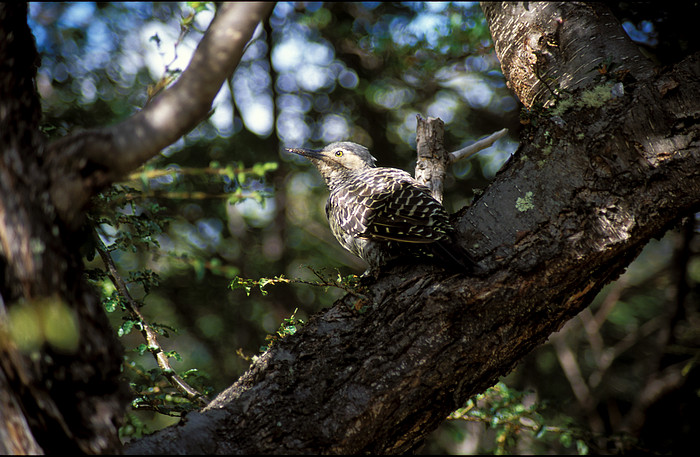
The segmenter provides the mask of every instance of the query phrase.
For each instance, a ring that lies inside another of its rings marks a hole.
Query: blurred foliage
[[[455,165],[445,184],[445,204],[453,212],[468,204],[515,149],[520,125],[520,106],[506,88],[481,11],[475,3],[278,2],[268,23],[259,29],[232,78],[222,88],[209,119],[126,179],[95,199],[85,237],[84,254],[89,276],[99,290],[128,352],[124,370],[134,392],[134,403],[122,433],[126,440],[173,423],[173,416],[198,406],[171,385],[139,332],[152,325],[175,371],[202,394],[213,394],[232,384],[264,346],[292,332],[312,314],[354,288],[354,279],[365,266],[335,242],[324,218],[325,186],[313,167],[283,151],[285,147],[319,146],[342,138],[367,145],[382,165],[414,171],[416,115],[441,117],[446,123],[446,147],[453,151],[506,126],[511,134],[474,158]],[[684,225],[649,246],[621,279],[604,290],[589,309],[565,326],[549,343],[531,354],[499,385],[471,401],[431,437],[424,450],[431,453],[519,452],[598,453],[633,449],[660,452],[682,451],[698,428],[698,313],[700,273],[699,242],[693,214]],[[43,131],[55,139],[80,129],[113,124],[138,110],[182,72],[215,11],[213,3],[32,3],[29,20],[42,60],[37,82],[44,109]],[[690,21],[697,17],[696,4],[638,2],[611,4],[631,36],[664,66],[699,48]],[[102,242],[144,319],[131,315],[97,252]]]
[[[491,449],[476,449],[480,453],[503,455],[521,453],[542,453],[555,450],[559,453],[570,453],[573,449],[579,454],[587,454],[586,432],[570,426],[571,418],[565,417],[556,419],[561,425],[546,425],[543,413],[546,408],[544,402],[533,402],[528,393],[517,391],[500,382],[482,394],[476,396],[468,401],[466,406],[455,411],[447,419],[453,421],[463,421],[485,425],[493,435],[493,439],[481,445],[495,446]]]

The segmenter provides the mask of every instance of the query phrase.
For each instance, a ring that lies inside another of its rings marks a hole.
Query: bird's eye
[[[343,151],[342,150],[339,150],[335,151],[335,156],[337,157],[341,157],[343,155]]]

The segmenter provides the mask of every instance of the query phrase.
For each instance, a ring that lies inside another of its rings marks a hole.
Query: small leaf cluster
[[[169,219],[164,213],[164,208],[156,202],[145,201],[137,205],[134,200],[142,194],[141,190],[125,185],[114,185],[98,195],[94,209],[88,216],[91,225],[106,239],[110,241],[108,248],[111,251],[125,251],[136,252],[140,249],[150,250],[160,248],[157,238],[162,233]]]
[[[147,410],[173,417],[179,417],[188,412],[198,409],[202,406],[173,387],[163,372],[160,368],[146,369],[134,360],[130,360],[125,365],[125,372],[129,375],[131,389],[134,394],[131,405],[134,410]],[[213,389],[207,385],[208,377],[196,369],[190,369],[178,374],[181,378],[204,395],[212,394]],[[148,351],[147,345],[140,345],[135,351],[142,353]],[[176,351],[170,351],[165,355],[181,360]]]
[[[155,291],[157,297],[159,284],[170,279],[171,268],[191,267],[193,281],[201,282],[208,272],[231,279],[239,270],[216,255],[208,259],[195,250],[182,250],[178,253],[162,251],[160,239],[173,244],[173,228],[168,226],[178,218],[177,205],[173,203],[179,199],[202,200],[216,199],[224,205],[238,203],[245,199],[253,199],[263,204],[270,194],[264,183],[265,175],[278,167],[275,162],[263,162],[247,168],[240,163],[224,164],[214,161],[203,167],[172,167],[160,168],[152,163],[126,177],[126,182],[109,187],[97,197],[87,219],[85,241],[80,250],[87,262],[86,277],[99,291],[106,311],[113,315],[117,334],[125,343],[128,350],[124,362],[124,372],[132,391],[132,411],[148,410],[169,416],[177,416],[187,411],[199,408],[213,389],[204,373],[194,369],[179,374],[171,367],[169,360],[183,362],[180,353],[162,348],[160,338],[168,338],[178,331],[172,325],[154,322],[141,311],[147,297]],[[124,436],[140,434],[146,427],[130,412]],[[280,330],[276,338],[292,333],[301,322],[293,316]],[[139,267],[130,267],[128,272],[122,273],[119,263],[123,261]],[[98,252],[102,262],[94,260]],[[165,274],[163,282],[158,272]],[[152,368],[154,357],[158,363]],[[191,191],[203,187],[204,191]],[[161,263],[157,260],[164,255]]]
[[[526,393],[509,387],[504,382],[500,382],[488,390],[468,400],[466,406],[455,411],[449,416],[447,420],[459,420],[482,423],[495,432],[495,447],[492,452],[499,455],[516,453],[519,442],[524,439],[529,438],[542,442],[556,440],[566,449],[575,448],[577,453],[583,455],[588,454],[589,450],[584,432],[566,425],[560,426],[548,425],[544,415],[546,404],[534,402],[527,406]],[[566,424],[567,419],[560,420]]]
[[[250,279],[237,276],[233,278],[229,285],[232,290],[244,289],[249,297],[253,288],[258,288],[263,296],[269,292],[265,289],[269,285],[296,283],[322,287],[326,290],[331,287],[338,288],[348,293],[361,296],[363,291],[360,285],[360,278],[354,274],[343,276],[338,272],[334,278],[316,270],[310,266],[305,266],[319,279],[315,281],[311,281],[297,278],[291,279],[284,277],[284,275],[275,276],[271,278]]]
[[[116,332],[120,338],[127,338],[136,330],[144,335],[147,341],[153,341],[155,337],[168,338],[178,330],[168,324],[146,321],[140,310],[144,305],[144,299],[159,283],[159,275],[150,268],[143,268],[123,274],[118,271],[112,253],[157,253],[160,248],[158,237],[162,235],[170,219],[160,205],[147,199],[140,199],[141,190],[125,185],[115,185],[98,196],[92,211],[88,214],[86,232],[90,232],[89,241],[82,251],[89,263],[98,252],[102,260],[101,264],[94,263],[95,267],[86,269],[86,277],[99,290],[105,311],[119,317]],[[133,347],[126,353],[123,369],[132,391],[132,409],[137,410],[146,409],[170,416],[177,416],[201,406],[193,397],[184,393],[174,385],[170,378],[175,374],[169,366],[159,364],[154,368],[146,368],[146,363],[156,355],[181,362],[182,358],[177,351],[166,351],[160,348],[159,343],[138,342],[140,338],[125,340],[125,345]],[[196,383],[194,389],[206,396],[212,389],[206,385],[205,377],[195,369],[177,374],[178,379]],[[121,431],[123,436],[137,436],[147,428],[130,413],[127,418],[128,427]],[[140,299],[133,295],[140,290],[144,292]]]
[[[267,295],[266,287],[271,285],[295,283],[310,285],[327,289],[331,287],[338,288],[348,293],[360,297],[354,308],[359,312],[364,311],[364,305],[370,301],[363,294],[363,289],[360,285],[360,278],[355,275],[342,276],[338,271],[335,277],[330,276],[318,271],[308,265],[307,268],[319,279],[315,281],[311,281],[297,278],[293,279],[286,278],[282,275],[277,276],[270,278],[251,279],[235,276],[228,286],[233,290],[243,289],[249,297],[254,288],[258,288],[262,295]],[[266,346],[261,346],[260,351],[264,352],[276,341],[289,335],[293,335],[298,329],[299,325],[303,325],[304,321],[300,319],[296,318],[297,308],[290,317],[284,319],[276,333],[271,335],[267,335],[266,340],[270,343]]]
[[[283,320],[275,334],[267,335],[265,340],[269,343],[265,346],[261,346],[260,351],[263,352],[267,350],[275,342],[287,336],[295,334],[300,327],[304,325],[304,321],[296,317],[296,313],[298,312],[298,308],[294,310],[291,316]]]

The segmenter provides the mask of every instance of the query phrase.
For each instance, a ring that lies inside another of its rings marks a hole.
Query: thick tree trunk
[[[509,87],[526,107],[551,104],[564,94],[596,83],[601,75],[597,70],[614,63],[618,70],[627,71],[634,79],[643,80],[653,75],[653,69],[649,62],[629,39],[617,20],[605,5],[599,4],[584,4],[569,2],[542,2],[538,3],[516,2],[485,2],[481,6],[489,23],[497,54]]]
[[[4,3],[0,5],[0,194],[0,384],[2,391],[3,412],[0,427],[0,452],[36,452],[39,448],[91,453],[116,452],[121,448],[117,430],[127,399],[120,383],[121,348],[99,302],[84,286],[78,247],[74,233],[66,229],[58,218],[49,198],[49,174],[44,161],[44,141],[38,129],[41,112],[34,81],[38,60],[33,37],[26,23],[26,4]],[[40,334],[36,340],[26,340],[32,330]],[[22,429],[22,439],[12,436]]]
[[[79,250],[83,238],[80,229],[86,204],[96,192],[151,157],[195,126],[205,116],[224,79],[232,73],[258,23],[271,10],[273,5],[249,2],[223,5],[205,38],[201,42],[190,66],[174,86],[165,91],[148,106],[121,124],[64,138],[48,145],[39,130],[41,110],[35,83],[36,70],[39,60],[33,37],[27,25],[27,6],[23,3],[0,3],[0,453],[117,453],[121,451],[118,429],[128,401],[128,391],[120,376],[123,350],[97,297],[85,284]]]
[[[236,383],[216,398],[203,412],[190,414],[178,425],[133,444],[129,452],[286,453],[402,453],[412,450],[454,409],[510,371],[520,359],[586,306],[603,286],[617,277],[652,237],[659,237],[683,216],[700,208],[699,82],[700,56],[693,56],[666,73],[655,76],[631,43],[609,38],[625,36],[604,7],[575,4],[528,3],[524,5],[485,5],[506,78],[527,106],[551,105],[549,110],[532,111],[532,125],[521,146],[484,194],[469,208],[458,213],[456,222],[464,247],[474,253],[486,275],[479,278],[426,266],[398,266],[366,284],[362,291],[342,298],[329,310],[315,316],[294,335],[276,342]],[[608,75],[596,64],[609,57],[619,64],[620,74]]]

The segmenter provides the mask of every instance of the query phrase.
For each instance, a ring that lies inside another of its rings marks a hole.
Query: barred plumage
[[[365,147],[351,142],[336,142],[328,145],[321,150],[297,149],[287,150],[311,159],[325,180],[330,192],[326,207],[326,212],[332,233],[343,247],[366,261],[370,267],[378,267],[396,258],[406,256],[430,256],[442,250],[452,263],[463,265],[462,261],[449,253],[443,244],[449,242],[452,229],[447,212],[440,203],[433,198],[428,188],[419,183],[406,172],[400,169],[375,167],[376,160]]]

